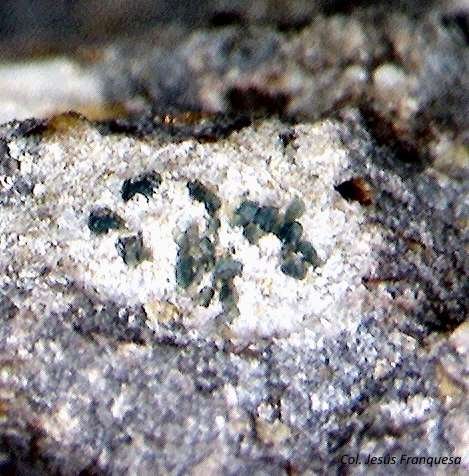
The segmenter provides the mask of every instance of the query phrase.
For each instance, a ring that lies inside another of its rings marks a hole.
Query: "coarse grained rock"
[[[302,474],[341,471],[364,475],[367,467],[344,465],[342,455],[378,455],[459,456],[464,459],[455,471],[467,469],[467,399],[467,257],[464,251],[468,209],[466,184],[450,178],[425,162],[403,160],[369,133],[366,118],[358,109],[348,109],[336,120],[291,125],[275,120],[233,123],[218,116],[195,121],[146,119],[145,134],[124,127],[116,134],[116,124],[95,124],[73,113],[42,121],[13,122],[0,127],[5,159],[19,166],[5,168],[0,191],[1,248],[0,429],[3,468],[34,474],[138,474]],[[279,209],[279,217],[298,196],[306,205],[300,218],[304,236],[314,247],[321,262],[309,267],[303,280],[282,273],[284,250],[275,232],[264,232],[255,244],[247,240],[233,214],[244,199]],[[198,239],[209,237],[214,248],[214,259],[230,276],[226,291],[234,294],[227,306],[212,266],[201,267],[186,288],[179,285],[175,274],[181,255],[203,260]],[[123,183],[149,173],[160,175],[151,194],[122,198]],[[145,251],[137,263],[126,263],[116,243],[133,236],[141,237]],[[89,227],[92,210],[110,210],[117,226]],[[212,284],[217,290],[207,307],[199,305],[198,291]],[[427,465],[405,468],[429,475],[447,468]],[[191,197],[189,184],[197,181],[208,191]],[[206,207],[203,200],[216,194],[220,208]],[[385,468],[391,474],[402,474],[401,464]]]

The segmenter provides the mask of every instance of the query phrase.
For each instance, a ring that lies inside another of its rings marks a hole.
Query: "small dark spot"
[[[11,319],[15,317],[18,311],[18,308],[9,297],[0,294],[0,319],[2,319],[6,320]]]
[[[97,460],[95,459],[94,459],[84,468],[79,471],[78,476],[98,476],[102,474],[102,470]],[[132,438],[130,436],[126,436],[126,437],[122,439],[122,442],[126,444],[130,444],[132,442]]]
[[[147,256],[147,254],[143,245],[143,240],[142,233],[140,232],[136,235],[127,237],[119,238],[116,244],[117,251],[122,258],[125,264],[130,265],[136,265],[143,261]]]
[[[34,185],[29,181],[23,177],[18,177],[15,181],[13,187],[13,188],[17,194],[22,195],[31,195],[34,187]]]
[[[367,6],[376,3],[372,0],[357,0],[353,2],[346,1],[342,0],[328,0],[330,1],[320,3],[321,7],[321,11],[325,16],[340,15],[351,15],[358,6]]]
[[[217,263],[214,272],[214,280],[225,280],[233,278],[242,274],[243,267],[242,263],[236,260],[229,258],[221,258]]]
[[[216,371],[208,367],[200,368],[201,366],[197,366],[197,372],[194,379],[194,386],[196,391],[206,395],[208,395],[219,388],[224,384],[224,380],[219,376],[218,376]]]
[[[294,141],[297,137],[297,135],[294,129],[287,129],[279,134],[279,138],[284,148],[285,147],[286,147]]]
[[[226,96],[230,111],[244,113],[269,114],[267,115],[277,114],[282,117],[286,114],[288,105],[290,101],[290,97],[286,93],[278,91],[273,92],[260,89],[256,87],[249,87],[245,88],[239,87],[233,87],[227,91]]]
[[[216,217],[211,217],[209,218],[207,227],[206,232],[207,235],[216,235],[221,225],[220,219]]]
[[[9,149],[6,141],[0,138],[0,175],[11,176],[19,170],[19,162],[10,156]]]
[[[235,225],[244,226],[254,222],[255,216],[259,209],[259,204],[256,202],[247,200],[242,202],[235,212]]]
[[[310,264],[314,267],[320,266],[321,262],[320,258],[319,258],[315,249],[311,243],[307,241],[299,241],[296,247],[296,252],[300,253],[305,261]]]
[[[302,216],[305,210],[305,204],[300,198],[296,197],[290,202],[285,212],[284,220],[289,223],[293,222]]]
[[[278,233],[278,238],[286,244],[290,244],[294,246],[300,239],[303,233],[303,227],[300,222],[294,221],[296,222],[287,222],[282,225]]]
[[[217,210],[221,207],[221,202],[217,195],[206,187],[198,180],[193,180],[195,181],[188,182],[187,187],[188,188],[190,197],[195,200],[204,203],[207,212],[211,215],[215,214]]]
[[[160,185],[162,181],[161,175],[156,172],[151,172],[142,175],[134,179],[128,179],[124,181],[121,192],[122,197],[125,202],[133,198],[136,194],[140,194],[144,196],[149,200],[152,196],[154,192]]]
[[[229,282],[228,281],[224,281],[220,289],[219,298],[222,302],[226,300],[227,300],[230,295],[231,291],[231,287]]]
[[[210,286],[204,286],[200,291],[198,297],[198,303],[200,306],[207,307],[209,306],[215,292],[213,288]]]
[[[260,238],[264,235],[264,233],[259,227],[259,226],[253,223],[249,223],[251,224],[246,225],[243,230],[243,235],[248,241],[252,245],[257,243]]]
[[[83,296],[85,302],[74,302],[71,306],[71,323],[75,331],[84,336],[95,334],[100,334],[112,338],[118,342],[132,342],[139,345],[144,345],[147,338],[147,332],[144,320],[144,314],[141,309],[122,308],[115,303],[111,302],[104,302]],[[77,312],[80,307],[86,309],[86,313]]]
[[[2,161],[7,157],[9,157],[9,149],[6,140],[0,138],[0,161]]]
[[[195,259],[190,255],[181,253],[178,257],[176,265],[176,281],[178,285],[184,289],[188,288],[194,280],[197,272],[196,263]]]
[[[200,240],[199,245],[200,250],[201,254],[200,260],[200,264],[207,270],[211,269],[215,263],[215,247],[211,241],[208,237],[205,237]]]
[[[274,228],[277,223],[279,215],[279,211],[278,208],[270,206],[262,206],[257,212],[254,219],[254,222],[259,225],[262,230],[266,232],[271,232]]]
[[[442,24],[447,28],[454,28],[459,30],[463,36],[463,37],[467,46],[469,43],[469,16],[467,12],[461,11],[456,11],[456,12],[443,15],[442,20]]]
[[[124,225],[124,221],[115,213],[106,207],[103,207],[98,209],[92,210],[89,216],[88,222],[88,226],[91,231],[96,234],[105,234],[111,229],[119,229]]]
[[[236,309],[237,304],[238,300],[238,296],[234,285],[231,279],[223,280],[220,288],[219,295],[219,299],[222,304],[223,309],[226,313]]]
[[[341,427],[339,429],[329,432],[327,436],[327,447],[330,454],[334,453],[348,443],[356,430],[355,425],[352,425]]]
[[[213,27],[221,27],[233,25],[241,25],[245,23],[244,19],[240,13],[236,11],[232,11],[226,10],[228,11],[220,11],[216,12],[210,17],[209,21],[209,25]]]
[[[115,134],[126,134],[138,137],[144,137],[153,133],[157,128],[157,126],[150,115],[145,116],[139,115],[132,115],[128,117],[114,119],[97,123],[97,129],[102,135]]]
[[[373,190],[369,183],[365,181],[365,179],[361,177],[355,177],[334,187],[341,195],[341,196],[347,200],[357,201],[363,205],[371,205],[373,201]]]
[[[285,259],[281,265],[281,271],[285,274],[289,276],[299,280],[303,280],[306,276],[307,270],[305,263],[302,259],[296,256],[292,256]]]

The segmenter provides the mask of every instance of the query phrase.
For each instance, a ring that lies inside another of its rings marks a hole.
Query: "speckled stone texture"
[[[4,467],[34,472],[137,474],[171,473],[274,474],[343,471],[361,475],[365,468],[341,464],[342,454],[441,455],[465,456],[467,338],[467,264],[465,260],[463,228],[467,215],[467,190],[431,167],[416,171],[373,142],[357,110],[349,110],[342,120],[290,126],[276,120],[258,121],[214,142],[178,137],[178,131],[161,126],[142,138],[113,133],[74,114],[45,121],[2,125],[3,157],[11,166],[2,177],[1,291],[2,301],[1,352],[2,446]],[[271,232],[252,245],[233,220],[235,210],[245,198],[279,208],[281,214],[298,195],[304,200],[303,234],[315,247],[321,262],[300,281],[281,272],[281,241]],[[181,236],[189,228],[195,235],[212,237],[216,262],[230,255],[243,265],[231,281],[236,293],[233,309],[224,307],[218,289],[207,308],[197,303],[198,290],[212,282],[213,270],[207,269],[185,290],[176,283],[176,268]],[[151,171],[159,176],[152,194],[122,198],[123,182]],[[144,260],[128,265],[115,243],[128,236],[141,236],[146,252]],[[210,190],[222,204],[214,211],[195,199],[187,184],[197,180]],[[99,233],[88,224],[91,211],[98,209],[114,213],[115,225]],[[435,467],[419,466],[415,471],[434,475]],[[208,229],[214,215],[221,222],[214,232]],[[353,179],[352,194],[338,186]],[[203,127],[191,121],[185,134]],[[401,474],[402,466],[389,466],[390,473]],[[293,140],[285,145],[285,133]]]
[[[77,2],[72,10],[61,1],[6,1],[0,5],[0,474],[41,475],[161,475],[466,474],[469,470],[469,325],[468,234],[469,204],[467,4],[463,0],[356,2],[356,9],[339,0],[230,2],[164,2],[135,1]],[[400,464],[402,455],[425,457],[461,457],[460,465]],[[367,455],[395,457],[397,464],[365,465]],[[17,61],[16,54],[50,55]],[[358,456],[363,464],[351,464],[347,457]]]

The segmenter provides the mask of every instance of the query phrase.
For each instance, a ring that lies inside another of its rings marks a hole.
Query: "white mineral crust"
[[[175,309],[186,327],[204,336],[221,309],[217,292],[208,309],[197,305],[194,298],[201,287],[209,282],[208,276],[199,284],[183,290],[176,284],[175,269],[178,247],[175,240],[194,222],[203,234],[209,217],[203,204],[190,199],[186,185],[188,181],[197,179],[216,192],[223,203],[218,215],[221,222],[216,252],[218,258],[234,248],[233,258],[243,263],[243,273],[233,281],[239,296],[239,315],[229,324],[231,337],[238,342],[253,342],[260,338],[283,337],[308,329],[317,337],[335,335],[345,329],[353,330],[363,316],[365,303],[362,277],[372,271],[374,260],[372,250],[380,241],[379,232],[366,222],[360,204],[345,201],[333,186],[350,177],[348,157],[337,136],[337,126],[331,122],[296,126],[295,155],[287,154],[277,136],[285,126],[273,120],[234,134],[229,139],[207,144],[191,140],[169,144],[155,138],[136,139],[115,135],[103,136],[84,121],[78,121],[73,130],[49,132],[39,143],[35,155],[25,148],[23,138],[10,143],[10,153],[30,171],[35,193],[26,197],[26,207],[1,208],[2,236],[9,244],[1,258],[3,266],[15,262],[31,292],[22,304],[44,312],[65,310],[67,299],[59,300],[54,284],[72,282],[123,305],[144,305],[162,303]],[[314,270],[310,268],[304,280],[298,280],[281,273],[280,241],[272,234],[266,235],[254,246],[242,236],[242,228],[232,226],[233,212],[245,198],[284,209],[295,196],[302,197],[307,207],[300,220],[304,228],[304,237],[314,245],[323,264]],[[121,196],[122,181],[153,169],[161,174],[162,183],[149,200],[139,194],[125,203]],[[114,245],[119,236],[139,233],[152,257],[135,267],[126,266]],[[106,206],[123,218],[127,229],[111,231],[104,235],[94,235],[87,226],[90,211],[96,206]],[[158,317],[148,319],[149,326],[157,326]],[[42,274],[46,266],[49,271],[45,279]]]

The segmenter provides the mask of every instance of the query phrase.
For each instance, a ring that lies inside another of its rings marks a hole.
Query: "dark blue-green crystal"
[[[264,233],[260,230],[259,226],[253,223],[250,223],[244,227],[243,232],[243,236],[248,240],[250,244],[256,244],[260,238]]]
[[[208,270],[214,266],[215,262],[215,247],[211,241],[208,237],[205,237],[200,240],[199,245],[200,250],[201,254],[200,263],[204,266],[205,270]]]
[[[122,258],[125,264],[130,265],[135,265],[141,262],[145,257],[145,252],[143,244],[142,234],[140,233],[134,236],[119,238],[116,244],[117,251]]]
[[[300,223],[295,221],[296,222],[287,222],[282,225],[278,233],[278,238],[284,242],[284,243],[293,245],[297,243],[300,239],[302,235],[303,231],[303,227]]]
[[[290,202],[285,212],[285,216],[284,218],[285,222],[289,223],[293,222],[302,216],[305,210],[305,204],[300,198],[296,197]]]
[[[321,263],[316,251],[311,243],[307,241],[299,241],[296,247],[296,251],[302,255],[305,261],[309,263],[315,267],[319,266]]]
[[[281,271],[285,274],[296,279],[301,280],[306,277],[307,269],[305,264],[303,260],[296,256],[292,256],[285,259],[281,265]]]
[[[262,230],[266,232],[271,232],[274,228],[277,223],[278,218],[279,214],[278,208],[270,206],[262,206],[257,212],[254,218],[254,222],[259,225]]]
[[[242,202],[235,212],[235,225],[243,226],[247,226],[249,224],[254,222],[254,219],[259,208],[259,204],[253,201],[247,200]]]
[[[214,256],[215,254],[215,247],[211,241],[208,237],[205,237],[201,239],[199,244],[201,251],[204,256]]]
[[[208,307],[213,297],[215,292],[213,288],[210,286],[204,286],[200,291],[197,298],[198,302],[198,304],[204,307]]]
[[[207,235],[216,235],[221,225],[220,219],[216,217],[211,217],[208,221],[206,232]]]
[[[88,226],[91,231],[96,234],[105,234],[111,229],[120,229],[123,225],[123,220],[116,214],[109,209],[104,207],[105,208],[96,209],[92,211],[89,216],[88,222]]]
[[[219,293],[219,299],[222,305],[224,312],[231,312],[236,309],[238,297],[237,293],[232,280],[224,280],[221,285]]]
[[[215,214],[217,210],[221,207],[221,201],[215,193],[210,190],[198,180],[188,182],[187,187],[188,188],[190,197],[195,200],[204,203],[207,212],[211,215]]]
[[[233,277],[241,275],[243,268],[243,266],[241,262],[234,260],[230,258],[221,258],[216,264],[214,272],[214,276],[215,280],[225,280],[233,278]]]
[[[141,232],[137,235],[131,236],[127,236],[123,238],[118,238],[116,245],[117,251],[122,259],[123,259],[125,264],[129,266],[135,265],[139,263],[144,260],[145,256],[145,250],[143,246],[143,241]]]
[[[177,259],[176,268],[176,281],[179,286],[185,289],[189,287],[193,282],[196,275],[196,263],[193,257],[189,255],[185,254],[181,254]]]

